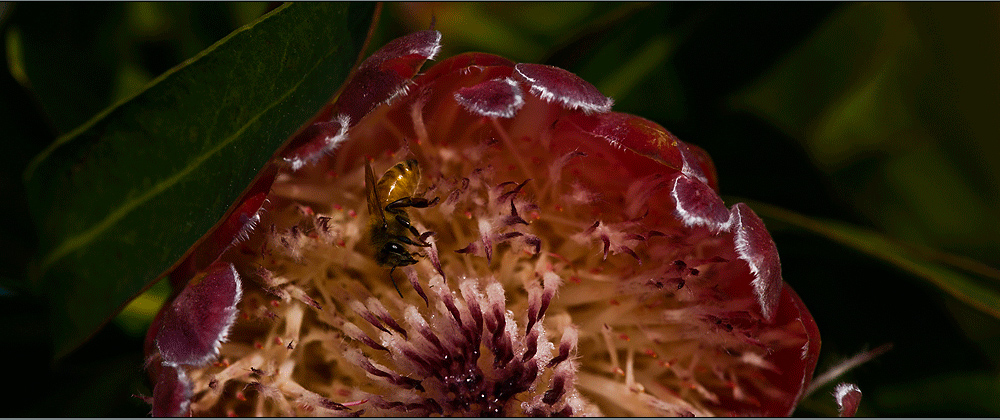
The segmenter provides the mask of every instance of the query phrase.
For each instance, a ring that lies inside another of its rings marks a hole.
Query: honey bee
[[[404,245],[426,247],[431,246],[420,240],[418,231],[412,226],[405,207],[425,208],[437,203],[437,196],[431,202],[424,198],[413,196],[420,180],[420,170],[417,159],[409,159],[391,167],[376,181],[371,165],[366,161],[366,187],[369,216],[369,236],[375,259],[380,266],[391,267],[389,276],[398,293],[402,295],[392,275],[393,271],[398,267],[416,264],[415,254],[408,251]],[[412,234],[416,240],[410,238],[407,233]]]

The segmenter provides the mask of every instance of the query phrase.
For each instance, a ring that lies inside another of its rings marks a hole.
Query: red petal
[[[349,116],[341,114],[334,121],[314,123],[297,136],[297,140],[305,139],[305,143],[285,155],[284,160],[291,166],[292,170],[297,170],[307,165],[316,163],[323,155],[328,153],[347,138],[347,130],[351,124]]]
[[[767,371],[763,373],[774,384],[790,397],[770,400],[765,405],[765,416],[789,416],[794,411],[806,388],[812,380],[821,347],[820,333],[814,319],[800,298],[791,287],[783,287],[773,320],[771,325],[787,325],[788,330],[802,334],[806,338],[800,349],[786,347],[769,355],[768,359],[781,368],[780,372]]]
[[[234,265],[218,262],[210,266],[203,278],[192,280],[164,312],[156,340],[157,345],[165,365],[204,365],[217,356],[219,347],[225,339],[238,311],[236,305],[239,301],[242,293],[240,280]]]
[[[506,74],[502,77],[511,76],[515,63],[505,58],[490,54],[484,53],[472,52],[450,57],[436,64],[415,80],[418,85],[426,85],[429,81],[439,79],[444,75],[458,71],[464,74],[469,74],[487,68],[507,68]]]
[[[783,283],[781,275],[781,267],[776,247],[762,221],[749,207],[742,203],[738,203],[732,207],[732,225],[736,250],[741,260],[747,262],[754,277],[752,284],[763,314],[766,319],[771,319],[780,297]]]
[[[353,125],[375,107],[405,92],[410,81],[425,61],[434,57],[440,49],[441,34],[433,29],[410,34],[392,41],[380,49],[362,63],[343,90],[337,100],[334,110],[334,115],[343,114],[347,116]]]
[[[709,186],[702,182],[681,174],[676,177],[670,194],[676,203],[675,213],[685,225],[690,227],[699,226],[705,226],[714,232],[718,232],[727,229],[729,225],[730,213],[719,196]]]
[[[847,383],[841,383],[836,386],[834,394],[838,407],[840,417],[854,417],[857,411],[862,395],[861,391],[856,385]]]
[[[605,141],[616,148],[627,149],[674,169],[679,171],[683,167],[684,161],[676,145],[681,141],[658,125],[647,120],[631,115],[611,112],[604,114],[588,116],[580,114],[569,114],[566,119],[576,125],[583,131]]]
[[[519,63],[515,67],[516,74],[530,86],[530,91],[547,102],[557,101],[568,109],[581,110],[585,113],[604,113],[610,111],[614,100],[605,96],[594,86],[572,73],[557,67],[538,64]]]
[[[456,100],[468,111],[474,114],[491,117],[510,118],[525,104],[521,89],[511,78],[486,81],[470,87],[459,88],[455,94]]]
[[[153,391],[152,414],[153,417],[176,417],[187,416],[189,404],[192,396],[192,384],[183,370],[179,370],[173,367],[164,367],[161,372]]]
[[[242,201],[225,218],[223,223],[209,233],[198,243],[194,245],[189,253],[176,268],[169,272],[169,279],[175,290],[182,289],[195,274],[204,271],[210,264],[214,262],[227,250],[240,241],[251,232],[259,221],[260,213],[266,203],[266,197],[276,173],[276,166],[268,165],[262,171],[255,182],[244,195]]]

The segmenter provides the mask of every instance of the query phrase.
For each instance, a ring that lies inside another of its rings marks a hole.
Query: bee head
[[[406,266],[414,264],[418,262],[412,257],[411,253],[406,250],[402,244],[390,241],[384,245],[379,254],[380,264],[395,266]]]

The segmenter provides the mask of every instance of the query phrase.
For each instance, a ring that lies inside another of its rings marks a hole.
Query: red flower
[[[148,334],[156,379],[153,414],[238,415],[588,415],[645,416],[682,415],[789,415],[812,376],[820,345],[817,327],[799,297],[783,282],[777,250],[761,220],[743,203],[727,208],[718,195],[714,169],[707,154],[646,119],[610,111],[613,102],[577,76],[552,66],[513,63],[498,56],[473,53],[453,57],[412,78],[421,64],[437,52],[440,34],[427,30],[394,41],[365,61],[318,122],[298,135],[252,193],[228,226],[213,234],[214,243],[229,244],[243,226],[258,226],[240,245],[228,249],[163,312]],[[370,164],[377,179],[394,164],[414,158],[420,173],[377,187],[365,184],[365,166]],[[389,241],[418,262],[396,266],[376,258]],[[411,206],[382,204],[412,194]],[[202,260],[217,256],[222,246],[203,252]],[[380,194],[371,207],[367,201],[372,187]],[[372,241],[371,229],[391,235]]]

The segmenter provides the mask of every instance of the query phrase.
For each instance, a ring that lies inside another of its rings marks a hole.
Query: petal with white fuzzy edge
[[[861,391],[856,385],[848,383],[840,383],[835,387],[834,394],[839,411],[839,415],[842,417],[854,417],[857,411],[862,395]]]
[[[699,226],[705,226],[714,232],[718,232],[727,229],[730,218],[730,212],[721,199],[707,184],[679,173],[675,179],[671,191],[671,195],[676,204],[675,213],[685,225],[690,227]]]
[[[340,114],[334,120],[327,122],[319,122],[306,128],[300,136],[309,136],[312,140],[287,154],[284,159],[294,170],[298,170],[307,165],[317,162],[324,154],[329,153],[347,138],[347,131],[350,126],[350,118],[344,114]]]
[[[570,72],[556,67],[538,64],[520,63],[515,66],[515,73],[528,83],[531,92],[547,102],[557,101],[569,109],[577,109],[587,113],[604,113],[610,111],[614,100],[603,95],[596,87]]]
[[[747,263],[754,278],[752,284],[765,318],[770,320],[773,316],[774,309],[778,303],[783,285],[780,262],[776,247],[762,220],[746,205],[742,203],[738,203],[732,207],[731,220],[736,251],[740,259]]]
[[[156,341],[157,347],[163,359],[163,364],[168,366],[189,365],[199,366],[208,363],[218,355],[220,345],[225,340],[238,312],[236,305],[241,299],[242,289],[240,278],[232,264],[215,262],[201,278],[196,277],[178,296],[164,313]]]
[[[470,113],[489,117],[512,118],[515,114],[525,103],[521,89],[513,79],[506,78],[490,80],[468,87],[459,88],[455,94],[456,100]]]
[[[186,416],[192,395],[192,384],[183,370],[179,370],[173,367],[166,367],[160,371],[159,379],[154,387],[153,394],[151,415],[154,417],[175,417]]]
[[[440,49],[441,33],[431,29],[410,34],[392,41],[377,51],[360,65],[338,98],[335,113],[347,115],[351,121],[358,121],[375,107],[407,92],[410,80],[425,61],[434,58]]]

